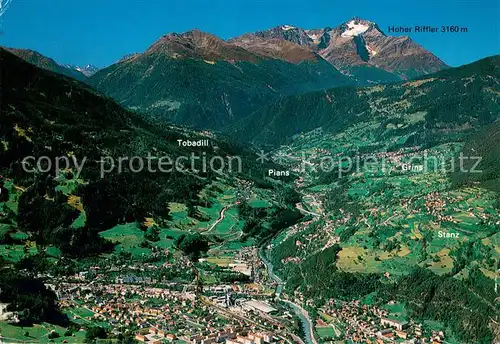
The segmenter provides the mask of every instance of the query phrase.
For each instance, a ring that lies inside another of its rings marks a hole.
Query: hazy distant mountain
[[[72,65],[67,65],[64,67],[70,68],[82,73],[83,74],[88,77],[96,73],[99,69],[99,68],[93,65],[89,64],[88,64],[84,66]]]
[[[243,45],[250,51],[260,48],[262,40],[285,40],[305,47],[316,52],[342,72],[353,77],[361,84],[384,82],[407,79],[438,71],[447,67],[445,63],[406,36],[394,37],[385,35],[375,23],[358,18],[354,18],[335,28],[328,28],[308,30],[287,25],[238,37],[232,40],[235,44]]]
[[[299,45],[285,41],[264,42],[258,49],[248,50],[241,46],[221,39],[211,34],[195,30],[180,34],[174,33],[163,36],[143,53],[130,56],[98,72],[89,78],[89,83],[99,90],[116,99],[123,105],[177,123],[202,128],[211,128],[220,129],[233,122],[246,116],[260,107],[282,96],[345,85],[354,83],[317,54]]]
[[[69,67],[60,65],[56,61],[37,52],[32,50],[26,49],[4,48],[7,50],[16,55],[24,60],[41,68],[45,69],[64,75],[71,77],[78,80],[83,81],[86,79],[86,75],[82,72],[74,68]]]

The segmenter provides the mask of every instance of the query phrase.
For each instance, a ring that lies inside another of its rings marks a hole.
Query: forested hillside
[[[256,111],[250,116],[234,126],[235,135],[258,144],[280,144],[295,135],[300,135],[317,128],[321,128],[326,132],[339,132],[357,123],[374,120],[386,126],[393,125],[395,131],[411,134],[410,141],[430,144],[442,140],[445,136],[455,134],[466,134],[496,120],[500,111],[500,101],[498,95],[500,87],[500,57],[494,56],[463,67],[450,69],[409,82],[358,89],[352,88],[338,88],[325,91],[286,97]],[[382,127],[378,134],[381,140],[387,133]],[[264,128],[260,123],[269,123]]]
[[[463,164],[467,172],[458,172],[453,174],[453,180],[456,185],[473,184],[478,182],[490,189],[500,192],[500,120],[485,128],[467,140],[462,152],[463,156],[472,158],[465,160]]]
[[[203,134],[174,127],[153,125],[136,114],[124,109],[109,99],[95,93],[83,84],[41,70],[17,58],[5,50],[1,50],[2,68],[2,125],[1,129],[2,145],[1,173],[4,184],[15,185],[16,190],[23,190],[19,197],[19,207],[14,214],[3,214],[4,222],[19,225],[36,235],[40,242],[53,243],[59,246],[69,254],[85,254],[99,251],[99,241],[94,235],[117,224],[133,220],[141,222],[148,216],[160,220],[168,217],[167,202],[200,202],[197,193],[218,176],[215,171],[209,170],[196,174],[188,170],[184,172],[174,169],[168,173],[152,173],[145,169],[133,174],[128,166],[122,174],[115,168],[103,177],[101,159],[108,157],[146,157],[148,153],[158,157],[166,156],[175,157],[201,153],[197,147],[179,146],[178,139],[198,140],[207,138]],[[246,178],[261,178],[262,171],[253,154],[228,139],[210,137],[211,144],[202,153],[209,159],[213,156],[242,156],[242,168],[240,173],[235,167],[234,176],[241,175]],[[27,173],[23,168],[23,159],[30,156],[36,161],[41,157],[54,163],[59,156],[67,157],[70,162],[86,163],[78,176],[75,164],[56,172],[54,164],[43,173]],[[71,229],[70,225],[84,211],[86,222],[83,228]],[[70,198],[82,206],[70,205]],[[4,195],[9,191],[4,187]]]

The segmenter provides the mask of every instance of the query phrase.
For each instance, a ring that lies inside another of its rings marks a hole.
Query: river
[[[277,299],[286,304],[290,307],[299,318],[302,324],[304,330],[305,336],[305,340],[307,344],[318,344],[314,337],[313,330],[313,326],[312,322],[307,313],[302,307],[290,301],[281,299],[281,295],[284,287],[284,283],[281,278],[274,273],[274,268],[271,262],[267,259],[263,250],[260,250],[259,253],[261,259],[265,265],[268,272],[269,277],[274,280],[277,284],[275,293]]]

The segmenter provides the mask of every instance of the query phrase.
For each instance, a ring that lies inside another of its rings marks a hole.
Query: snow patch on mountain
[[[282,30],[287,31],[291,30],[296,29],[296,27],[288,25],[283,25],[281,28]]]
[[[341,34],[342,37],[350,37],[357,36],[365,32],[369,29],[369,25],[358,23],[354,20],[352,20],[346,24],[348,29]]]
[[[312,39],[314,43],[317,43],[319,40],[321,36],[317,34],[309,34],[308,32],[307,36],[308,34],[308,37]]]

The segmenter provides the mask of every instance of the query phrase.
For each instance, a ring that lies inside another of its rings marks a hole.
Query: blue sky
[[[500,53],[500,0],[356,0],[280,0],[195,0],[12,0],[10,7],[0,19],[1,30],[0,45],[33,49],[53,58],[60,63],[85,64],[90,63],[102,67],[116,61],[125,54],[143,51],[161,36],[169,32],[182,32],[195,28],[213,33],[223,38],[228,38],[245,33],[285,24],[309,28],[336,26],[355,16],[376,22],[386,32],[389,25],[399,26],[428,25],[434,26],[449,25],[467,26],[468,33],[432,33],[408,34],[416,41],[452,66],[468,63],[484,57]]]

